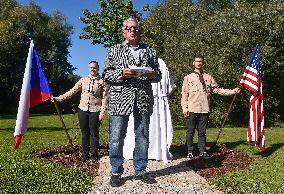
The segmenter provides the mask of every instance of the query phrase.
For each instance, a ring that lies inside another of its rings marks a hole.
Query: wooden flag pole
[[[56,102],[54,102],[55,107],[59,116],[60,120],[65,131],[67,137],[69,141],[69,144],[73,145],[72,144],[72,140],[68,132],[62,117],[59,109]]]
[[[227,120],[229,114],[231,110],[233,104],[236,98],[237,94],[235,94],[232,101],[226,114],[225,113],[225,117],[221,126],[218,133],[216,140],[215,139],[216,144],[217,144],[223,129],[224,125]]]
[[[219,127],[219,131],[217,137],[215,141],[215,144],[217,144],[223,129],[224,125],[227,120],[229,114],[231,110],[233,104],[236,98],[236,95],[238,94],[235,94],[232,101],[226,114],[225,115],[224,121],[223,122],[220,128]],[[240,88],[240,84],[238,87]]]

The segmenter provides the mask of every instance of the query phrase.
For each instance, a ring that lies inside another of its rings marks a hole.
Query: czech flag
[[[29,114],[29,108],[36,106],[41,103],[45,101],[51,99],[52,93],[48,85],[48,82],[45,75],[43,70],[36,50],[34,46],[33,40],[31,40],[25,71],[23,81],[20,98],[17,117],[14,136],[15,136],[15,149],[18,149],[21,142],[22,137],[27,129]]]

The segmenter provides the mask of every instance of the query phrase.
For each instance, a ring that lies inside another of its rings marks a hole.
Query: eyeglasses
[[[141,27],[135,26],[127,26],[123,29],[129,32],[133,31],[134,32],[139,32],[140,28]],[[132,31],[132,29],[133,29],[133,30]]]
[[[198,60],[200,61],[194,61],[197,62],[202,62],[202,60]]]

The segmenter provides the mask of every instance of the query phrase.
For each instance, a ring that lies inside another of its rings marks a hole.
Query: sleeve
[[[107,83],[103,82],[103,90],[102,99],[102,103],[101,110],[100,110],[103,114],[106,110],[107,104],[107,89],[106,84]]]
[[[184,77],[184,79],[182,89],[182,93],[181,104],[183,112],[184,113],[188,112],[188,101],[187,103],[188,99],[188,82],[187,77]]]
[[[155,79],[151,80],[152,83],[155,83],[160,81],[162,77],[162,75],[159,67],[158,58],[156,52],[156,50],[152,48],[149,49],[149,50],[151,57],[151,62],[150,66],[155,72]]]
[[[226,96],[233,95],[235,94],[234,90],[228,89],[220,88],[217,83],[214,79],[215,78],[211,77],[211,87],[213,92],[216,93],[220,95]]]
[[[107,56],[104,64],[104,68],[102,76],[103,80],[108,83],[120,83],[124,81],[123,75],[122,74],[122,70],[121,68],[117,68],[115,63],[114,60],[114,55],[117,54],[118,50],[113,47],[112,47],[108,49],[108,51]]]
[[[167,74],[168,84],[168,94],[166,95],[170,96],[171,96],[171,95],[174,91],[176,88],[176,84],[175,86],[174,80],[171,73],[167,70]]]
[[[60,97],[55,97],[55,99],[59,102],[63,101],[70,98],[74,95],[79,91],[82,89],[82,82],[83,78],[81,78],[74,86],[73,88],[72,88],[67,92],[59,96]]]

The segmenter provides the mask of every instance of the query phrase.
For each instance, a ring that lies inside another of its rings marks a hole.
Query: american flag
[[[265,151],[265,135],[264,120],[264,116],[263,101],[264,97],[262,89],[263,73],[261,69],[260,58],[260,49],[259,44],[257,44],[242,77],[240,82],[240,86],[243,86],[249,89],[253,92],[252,96],[250,98],[250,115],[248,127],[247,138],[248,141],[253,143],[257,146],[263,151]]]

